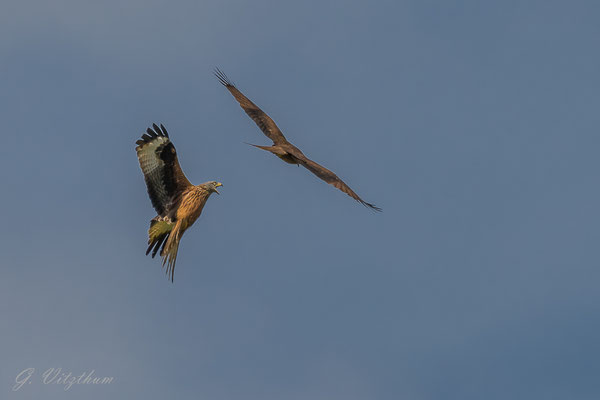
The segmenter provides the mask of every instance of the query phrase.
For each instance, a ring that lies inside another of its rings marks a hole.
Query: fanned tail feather
[[[177,222],[171,231],[168,238],[164,244],[161,252],[162,262],[163,268],[166,263],[166,272],[168,276],[170,276],[172,283],[174,279],[174,273],[175,263],[177,258],[178,248],[180,240],[182,234],[181,225],[181,221],[177,221]]]

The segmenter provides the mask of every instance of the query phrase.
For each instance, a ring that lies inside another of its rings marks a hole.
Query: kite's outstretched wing
[[[321,165],[309,159],[302,154],[294,154],[295,158],[306,168],[319,178],[345,193],[368,208],[377,211],[382,211],[382,209],[374,205],[363,200],[344,182],[334,173]]]
[[[267,137],[277,144],[287,143],[286,139],[280,130],[272,119],[256,105],[240,92],[224,73],[217,68],[214,73],[221,83],[226,87],[239,103],[242,108],[247,114],[257,125]]]
[[[175,148],[173,144],[170,140],[167,132],[163,125],[159,127],[154,123],[152,128],[148,128],[146,133],[137,142],[136,152],[145,180],[149,196],[151,200],[152,204],[159,216],[163,217],[168,214],[173,203],[184,190],[192,184],[189,181],[185,176],[179,164]]]

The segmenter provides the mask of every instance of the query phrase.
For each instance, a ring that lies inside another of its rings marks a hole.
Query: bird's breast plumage
[[[185,228],[191,226],[199,217],[210,193],[200,186],[192,186],[183,193],[180,204],[177,211],[177,219],[182,221]]]

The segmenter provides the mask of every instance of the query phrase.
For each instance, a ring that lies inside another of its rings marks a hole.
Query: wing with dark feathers
[[[382,209],[374,205],[363,200],[333,172],[304,156],[303,154],[299,153],[294,155],[302,165],[318,177],[324,181],[345,193],[365,206],[375,211],[382,211]]]
[[[149,196],[152,204],[159,216],[165,216],[169,213],[171,206],[180,193],[191,184],[184,174],[179,164],[175,148],[169,138],[167,131],[163,125],[159,126],[153,123],[153,127],[147,129],[147,133],[143,135],[141,139],[136,142],[137,145],[136,150],[138,158],[145,180]]]
[[[272,140],[276,144],[286,143],[287,141],[282,133],[273,120],[257,106],[240,92],[224,73],[217,68],[216,68],[214,72],[219,81],[226,87],[239,103],[242,108],[251,119],[253,120],[266,136]]]

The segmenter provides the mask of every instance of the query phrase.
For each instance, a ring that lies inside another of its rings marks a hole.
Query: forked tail
[[[172,229],[161,251],[162,263],[164,267],[166,263],[166,272],[168,276],[170,276],[172,283],[174,279],[174,269],[177,256],[180,239],[183,233],[181,225],[181,220],[178,220],[174,227]]]
[[[274,146],[263,146],[249,143],[245,142],[244,142],[245,144],[258,148],[271,152],[276,154],[273,150]]]

